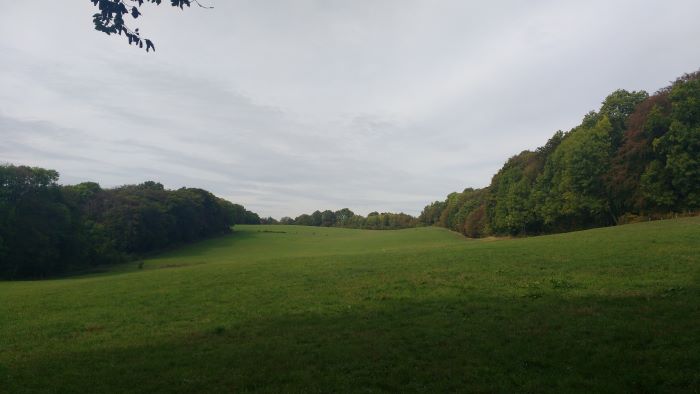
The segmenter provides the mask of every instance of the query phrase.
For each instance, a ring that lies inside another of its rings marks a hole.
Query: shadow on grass
[[[569,298],[551,293],[539,298],[449,299],[418,303],[407,300],[371,300],[320,315],[311,313],[240,322],[219,320],[172,337],[154,332],[145,338],[134,332],[133,342],[124,346],[91,344],[89,349],[56,354],[17,355],[11,365],[0,366],[0,386],[11,392],[37,391],[60,392],[297,392],[301,391],[404,392],[692,392],[700,387],[700,345],[698,288],[660,292],[653,297],[591,298]]]
[[[167,250],[163,250],[151,253],[144,258],[160,257],[158,258],[167,258],[171,256],[184,257],[194,257],[201,256],[208,253],[211,249],[218,248],[230,248],[232,244],[248,239],[254,238],[256,234],[249,231],[236,231],[235,229],[229,234],[225,234],[183,245],[175,246]]]

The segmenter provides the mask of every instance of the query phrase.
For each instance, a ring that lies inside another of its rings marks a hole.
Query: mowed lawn
[[[372,231],[292,226],[236,226],[234,234],[175,250],[151,259],[122,265],[106,272],[77,277],[38,281],[0,283],[0,392],[317,392],[700,392],[700,218],[690,218],[531,238],[468,240],[443,229],[427,228],[392,231]]]

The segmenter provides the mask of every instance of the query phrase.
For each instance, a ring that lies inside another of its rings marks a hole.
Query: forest
[[[497,235],[532,235],[570,231],[696,213],[700,208],[700,71],[682,76],[670,85],[651,95],[643,91],[618,90],[607,96],[599,110],[587,113],[580,124],[567,132],[558,131],[542,146],[533,151],[526,150],[510,158],[494,176],[487,187],[480,189],[469,188],[448,195],[444,201],[437,201],[425,207],[419,217],[420,224],[446,227],[470,237]]]
[[[419,224],[416,217],[403,213],[391,213],[387,212],[381,213],[375,211],[370,213],[366,217],[356,214],[351,210],[346,208],[335,211],[327,210],[321,211],[317,210],[310,214],[303,214],[293,219],[289,217],[284,217],[277,223],[282,224],[288,224],[323,227],[337,227],[379,230],[398,229],[415,227]],[[268,220],[268,224],[276,224],[277,222],[270,223]]]
[[[241,206],[217,197],[205,190],[193,188],[166,190],[162,184],[151,181],[108,189],[102,189],[98,183],[89,182],[66,186],[58,184],[59,174],[53,170],[23,166],[1,165],[0,170],[0,278],[36,278],[89,268],[104,264],[116,263],[174,246],[230,232],[234,224],[256,224],[260,222],[259,216]]]

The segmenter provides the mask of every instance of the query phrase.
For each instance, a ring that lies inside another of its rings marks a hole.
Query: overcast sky
[[[554,1],[327,0],[269,1],[200,0],[216,9],[193,8],[182,12],[167,5],[142,7],[143,17],[131,24],[156,43],[155,55],[128,46],[124,39],[94,32],[91,17],[95,10],[89,0],[0,0],[0,161],[58,169],[63,184],[96,181],[106,187],[155,180],[170,188],[201,187],[268,217],[294,216],[317,209],[350,208],[363,215],[373,210],[418,213],[425,204],[467,187],[483,187],[509,156],[542,145],[558,129],[568,130],[615,89],[655,91],[684,73],[700,68],[700,0]]]

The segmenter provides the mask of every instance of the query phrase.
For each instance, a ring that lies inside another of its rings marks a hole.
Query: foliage
[[[322,212],[317,210],[310,214],[304,214],[300,215],[294,219],[287,217],[282,218],[280,224],[292,224],[308,226],[327,227],[338,227],[379,230],[398,229],[414,227],[419,224],[419,220],[410,215],[402,213],[384,213],[372,212],[365,217],[356,214],[348,208],[344,208],[336,211],[326,210]]]
[[[542,169],[544,156],[537,152],[523,151],[518,155],[511,158],[497,174],[493,177],[490,188],[490,194],[488,212],[492,230],[500,234],[537,233],[542,226],[534,208],[534,202],[531,196],[537,175]]]
[[[246,210],[244,206],[237,204],[232,203],[226,200],[220,199],[220,203],[225,207],[227,214],[231,217],[231,221],[236,224],[258,224],[262,221],[258,214],[251,211]]]
[[[627,122],[628,128],[623,138],[623,144],[612,158],[611,170],[607,176],[606,182],[610,195],[611,206],[617,215],[634,212],[638,213],[649,207],[648,197],[644,194],[640,182],[642,175],[655,158],[652,146],[653,139],[660,137],[668,130],[671,103],[667,93],[659,93],[642,102],[630,116]],[[663,189],[651,194],[657,199],[663,194]]]
[[[155,46],[151,40],[142,38],[138,28],[132,29],[127,26],[124,17],[130,17],[136,19],[142,15],[141,8],[145,3],[160,5],[163,0],[90,0],[94,6],[98,8],[99,12],[93,15],[93,22],[95,29],[109,35],[113,34],[117,34],[125,36],[131,46],[133,44],[141,48],[145,48],[147,52],[151,50],[155,51]],[[204,8],[212,8],[210,7],[204,7],[196,0],[170,0],[171,5],[181,9],[196,4]]]
[[[610,136],[611,140],[611,148],[617,148],[621,144],[624,131],[627,129],[627,121],[629,117],[635,110],[638,105],[646,100],[649,96],[647,92],[643,91],[635,91],[631,92],[621,89],[609,94],[602,104],[599,113],[600,117],[606,116],[611,124]]]
[[[59,174],[55,171],[21,166],[1,165],[0,173],[0,276],[13,277],[32,275],[44,275],[57,271],[64,265],[70,263],[70,259],[78,256],[76,250],[79,239],[69,236],[75,229],[73,212],[65,202],[57,183]]]
[[[547,160],[541,174],[537,179],[536,192],[536,209],[544,224],[558,230],[583,228],[608,224],[609,208],[604,190],[603,176],[608,169],[611,144],[611,135],[613,128],[607,116],[603,116],[592,129],[582,127],[571,131]]]
[[[129,257],[229,232],[234,223],[260,223],[257,215],[201,189],[185,188],[167,191],[161,184],[150,181],[139,185],[131,185],[110,189],[103,189],[97,184],[91,182],[68,186],[59,186],[57,171],[3,164],[0,168],[0,277],[14,278],[27,277],[43,277],[72,270],[121,261]]]
[[[433,225],[438,224],[443,210],[444,210],[447,202],[439,201],[435,201],[425,207],[421,213],[418,218],[419,222],[425,225]]]
[[[671,85],[650,96],[646,92],[618,90],[606,97],[598,111],[591,111],[585,115],[580,125],[565,133],[559,131],[543,146],[534,151],[525,151],[509,159],[493,178],[489,186],[481,191],[478,199],[471,195],[473,189],[448,195],[446,200],[427,205],[419,218],[422,224],[443,226],[468,235],[523,235],[566,231],[615,224],[622,217],[656,217],[675,212],[693,212],[700,209],[700,72],[683,76]],[[478,232],[472,223],[479,218]],[[473,214],[470,225],[467,218]]]

